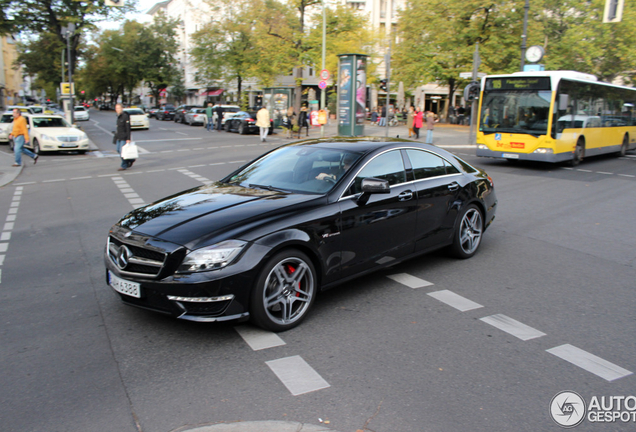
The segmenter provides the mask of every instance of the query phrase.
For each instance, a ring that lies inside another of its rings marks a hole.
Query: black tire
[[[625,134],[621,147],[618,153],[616,154],[620,157],[625,157],[628,150],[629,144],[629,139],[628,134]]]
[[[318,283],[314,267],[310,259],[303,253],[294,249],[289,249],[280,252],[270,259],[262,269],[252,292],[250,314],[254,324],[264,329],[276,332],[285,331],[297,326],[305,319],[315,299],[318,288]]]
[[[459,222],[453,235],[453,243],[451,246],[451,251],[454,256],[458,258],[465,259],[469,258],[475,255],[480,245],[484,230],[483,214],[475,204],[470,204],[460,213]]]
[[[34,137],[32,144],[32,149],[33,153],[38,154],[40,153],[40,148],[38,140],[35,138]]]
[[[585,143],[583,138],[579,138],[576,145],[575,149],[573,153],[573,158],[570,162],[569,165],[573,167],[579,165],[579,163],[583,160],[585,151]]]
[[[238,133],[241,135],[245,135],[247,133],[246,130],[245,125],[242,123],[240,123],[238,129]]]
[[[80,150],[79,149],[78,154],[82,155],[86,154],[87,151],[85,150]]]
[[[223,128],[226,132],[231,132],[231,122],[227,121],[226,122]]]

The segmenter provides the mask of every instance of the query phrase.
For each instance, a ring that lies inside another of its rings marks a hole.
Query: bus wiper
[[[290,193],[289,191],[279,188],[269,185],[249,184],[248,186],[251,188],[258,188],[267,190],[272,191],[274,191],[286,193]]]

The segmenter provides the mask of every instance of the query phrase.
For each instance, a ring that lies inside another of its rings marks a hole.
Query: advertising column
[[[338,134],[341,136],[360,136],[364,135],[364,123],[366,116],[366,70],[367,56],[362,54],[341,54],[339,57],[339,64],[337,80],[338,90]]]

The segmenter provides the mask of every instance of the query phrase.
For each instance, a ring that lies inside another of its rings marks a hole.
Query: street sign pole
[[[477,117],[478,99],[473,99],[471,106],[471,120],[469,136],[468,143],[470,145],[476,145],[476,131],[477,125],[476,121]],[[478,81],[478,70],[481,62],[479,52],[479,42],[477,42],[475,48],[473,56],[473,62],[472,81]]]
[[[324,71],[326,68],[326,12],[324,0],[322,0],[322,16],[323,20],[322,27],[322,70]],[[321,100],[320,104],[321,110],[325,111],[326,105],[326,86],[323,90],[321,87]],[[321,124],[320,129],[320,138],[324,137],[324,124]],[[326,79],[323,80],[326,81]]]
[[[391,49],[392,41],[393,40],[389,39],[389,46],[385,57],[386,73],[386,102],[385,109],[386,107],[385,130],[385,137],[389,138],[388,137],[389,133],[389,116],[390,94],[390,73],[391,53]]]

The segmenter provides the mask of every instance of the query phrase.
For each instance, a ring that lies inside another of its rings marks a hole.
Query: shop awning
[[[218,96],[222,94],[224,90],[222,89],[217,89],[219,90],[204,91],[200,93],[200,96]]]

